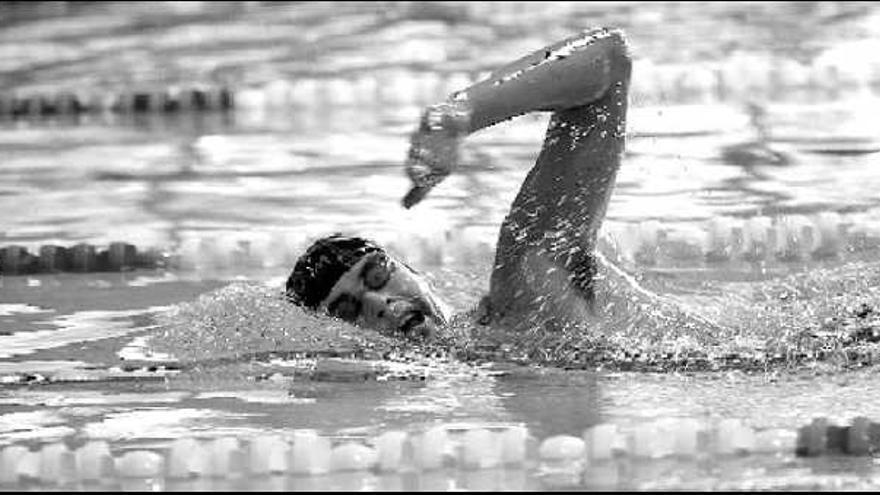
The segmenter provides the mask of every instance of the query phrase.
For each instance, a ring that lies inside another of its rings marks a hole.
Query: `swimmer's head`
[[[340,318],[356,325],[394,335],[429,337],[435,333],[438,326],[447,323],[449,316],[448,311],[423,277],[400,260],[395,259],[376,244],[366,239],[336,234],[316,241],[298,260],[287,282],[286,291],[289,298],[299,305]]]

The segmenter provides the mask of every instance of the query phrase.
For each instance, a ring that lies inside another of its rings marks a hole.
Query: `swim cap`
[[[369,240],[358,237],[350,237],[339,234],[319,239],[298,259],[293,270],[286,283],[286,295],[295,303],[313,309],[317,309],[321,302],[329,293],[340,277],[344,274],[364,256],[372,252],[383,251],[379,246]]]

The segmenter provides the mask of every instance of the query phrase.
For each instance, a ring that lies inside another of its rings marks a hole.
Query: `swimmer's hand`
[[[454,102],[445,102],[429,107],[423,112],[418,129],[410,136],[410,147],[405,166],[406,172],[412,183],[412,187],[402,200],[403,207],[409,208],[420,202],[432,188],[444,180],[458,166],[460,142],[466,133],[468,114],[462,107]]]

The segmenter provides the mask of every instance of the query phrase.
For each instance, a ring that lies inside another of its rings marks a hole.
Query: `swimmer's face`
[[[448,321],[449,313],[441,301],[433,292],[425,279],[405,264],[382,252],[374,252],[365,256],[341,277],[321,304],[321,308],[331,315],[365,328],[370,328],[389,335],[429,338],[436,333],[438,326],[443,325]]]

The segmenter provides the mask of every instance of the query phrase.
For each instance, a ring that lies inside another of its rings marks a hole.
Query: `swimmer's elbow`
[[[619,28],[605,28],[608,33],[608,49],[607,51],[609,59],[617,66],[629,70],[632,64],[632,56],[630,46],[625,32]]]
[[[623,29],[614,27],[606,27],[602,28],[608,33],[607,39],[616,46],[626,51],[629,49],[629,45],[627,37]]]
[[[632,61],[631,51],[626,35],[622,29],[610,27],[601,27],[583,32],[579,38],[572,42],[572,45],[582,48],[584,66],[595,72],[595,67],[602,67],[606,83],[628,79],[631,73]]]

